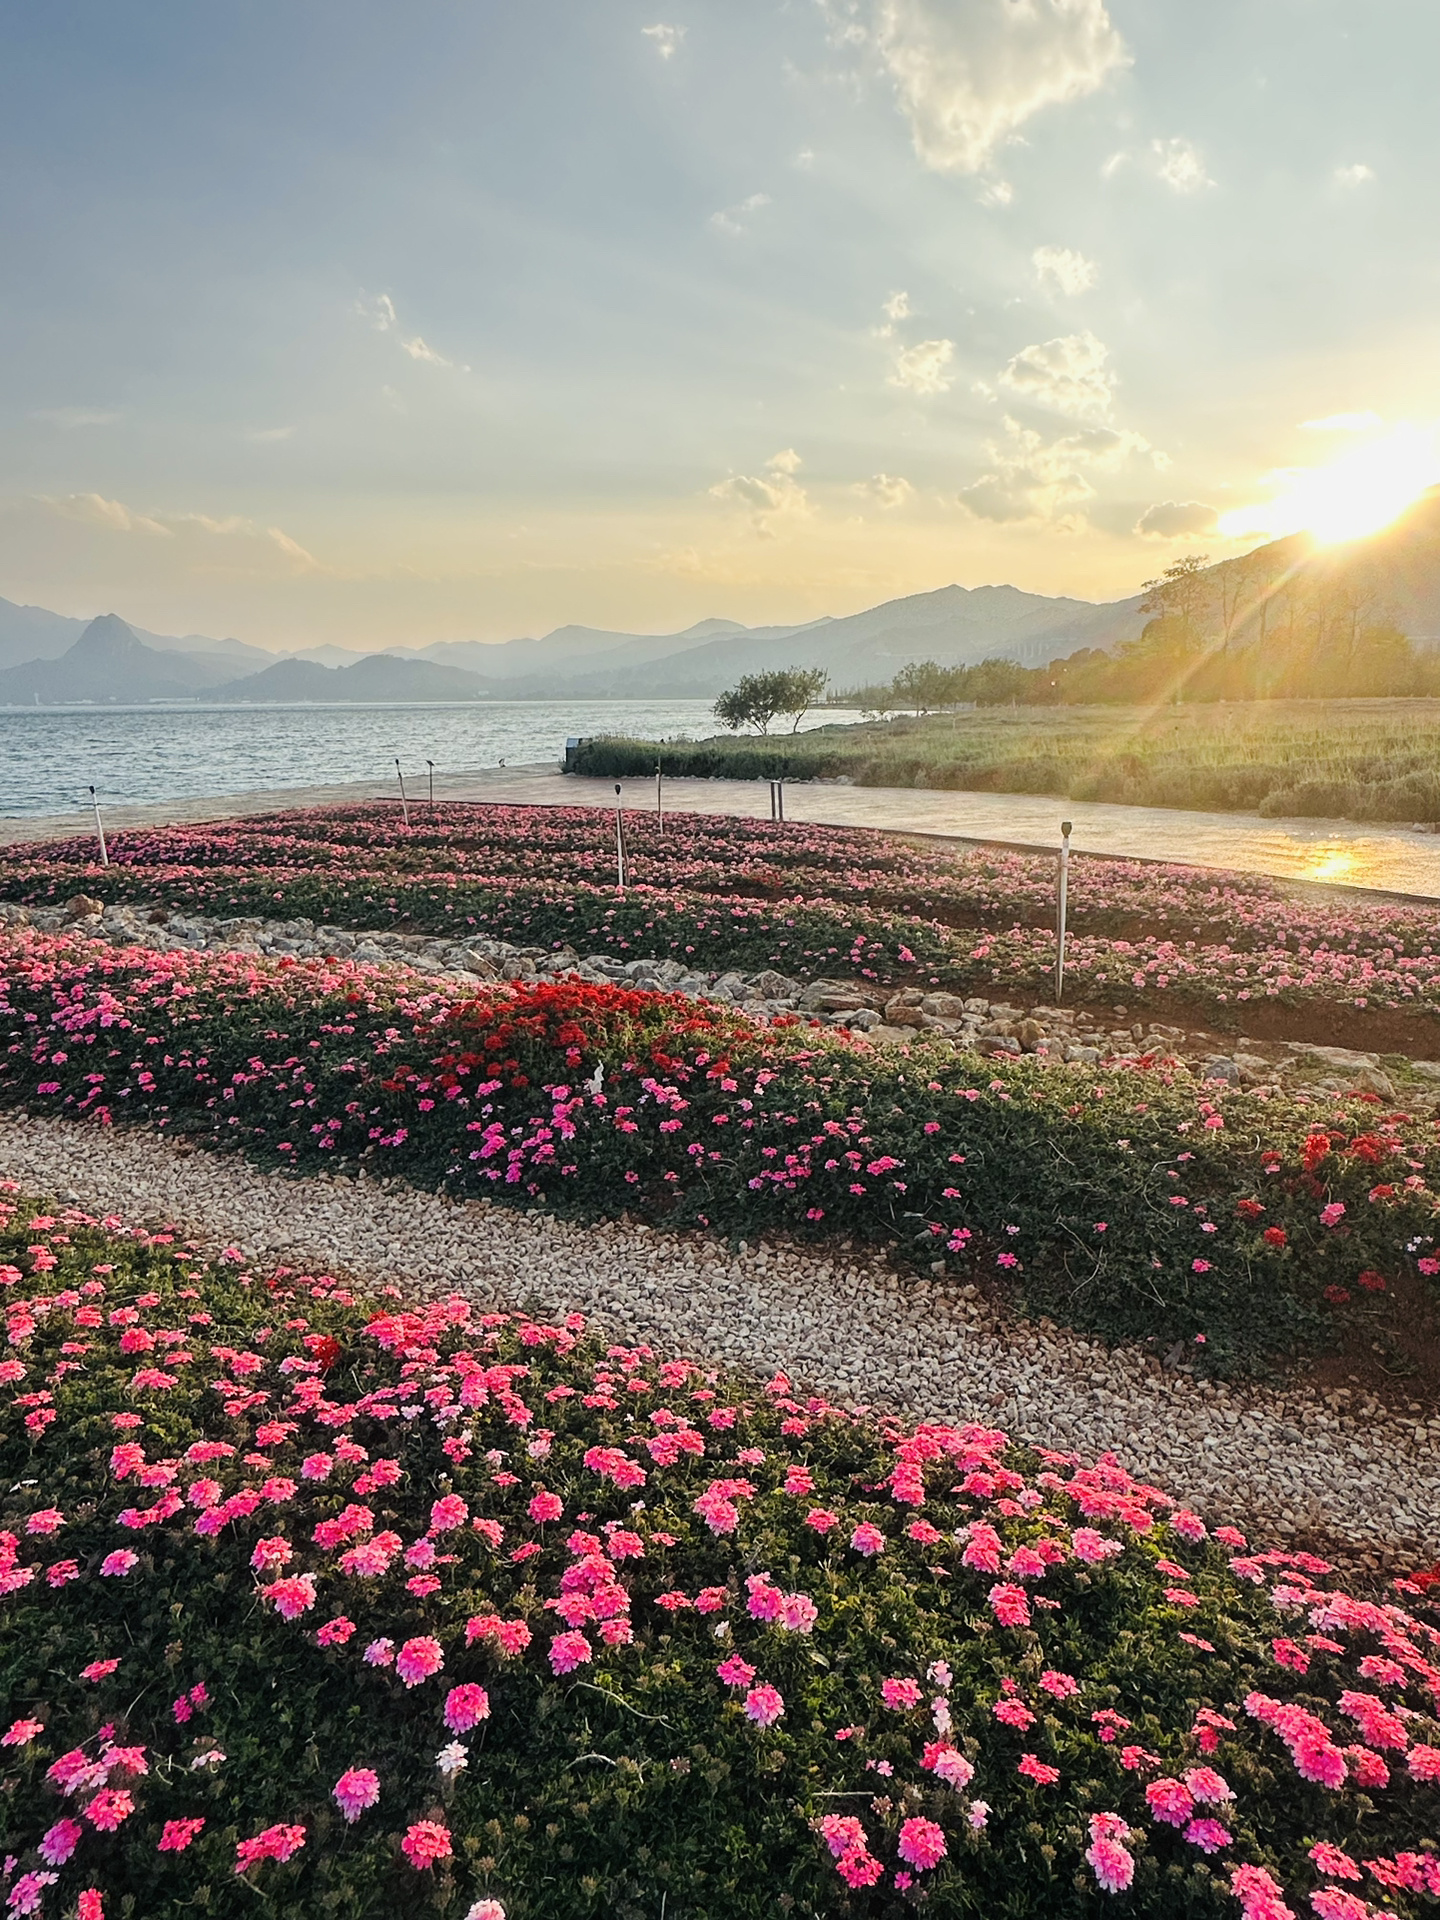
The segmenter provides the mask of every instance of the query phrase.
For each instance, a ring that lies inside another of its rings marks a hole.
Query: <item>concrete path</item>
[[[1200,812],[1065,801],[1046,797],[795,783],[785,787],[785,815],[792,821],[925,833],[966,840],[1055,847],[1062,817],[1074,821],[1073,848],[1081,851],[1260,872],[1283,878],[1367,888],[1440,899],[1440,833],[1326,820],[1265,819],[1257,814]],[[107,809],[105,821],[112,828],[235,818],[281,809],[373,798],[398,806],[394,788],[363,782],[340,786],[280,789],[202,800]],[[436,798],[505,804],[615,806],[614,782],[559,774],[551,764],[436,776]],[[764,781],[666,780],[665,809],[764,818],[769,814],[769,788]],[[0,844],[21,844],[93,831],[90,815],[0,820]],[[654,810],[654,781],[622,781],[624,807]]]

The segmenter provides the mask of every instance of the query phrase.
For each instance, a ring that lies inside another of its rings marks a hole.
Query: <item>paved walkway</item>
[[[1028,846],[1057,846],[1062,816],[1074,821],[1072,846],[1078,851],[1232,868],[1294,879],[1370,888],[1440,899],[1440,833],[1322,820],[1267,819],[1253,813],[1215,813],[1064,801],[1047,797],[795,783],[785,787],[785,813],[790,821],[868,827]],[[363,782],[340,786],[280,789],[202,800],[106,809],[106,825],[114,828],[235,818],[280,809],[376,798],[398,805],[394,788]],[[546,765],[436,776],[436,798],[528,805],[615,805],[614,782],[562,774]],[[769,814],[769,788],[763,781],[677,779],[665,781],[665,809],[764,818]],[[17,844],[93,831],[93,819],[85,814],[0,820],[0,844]],[[622,781],[622,802],[627,808],[654,809],[654,781]]]

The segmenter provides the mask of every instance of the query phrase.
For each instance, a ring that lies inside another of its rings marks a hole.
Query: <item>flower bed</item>
[[[151,900],[206,913],[288,912],[351,927],[394,924],[460,936],[470,930],[547,945],[677,958],[698,966],[775,966],[799,978],[846,973],[874,981],[1047,992],[1051,983],[1054,862],[1035,857],[921,848],[860,831],[672,814],[663,833],[651,815],[627,814],[629,891],[616,899],[610,817],[593,809],[473,807],[439,806],[407,830],[393,812],[361,807],[315,810],[238,823],[117,833],[108,870],[94,864],[94,842],[82,839],[0,854],[0,894],[31,903],[63,899],[81,886],[108,899]],[[1295,894],[1262,877],[1075,858],[1071,866],[1069,967],[1073,993],[1143,1005],[1161,995],[1211,1009],[1272,1000],[1283,1004],[1440,1011],[1440,917],[1433,908]]]
[[[671,996],[566,981],[445,994],[417,976],[364,966],[116,949],[63,936],[0,940],[0,1099],[106,1123],[131,1118],[251,1151],[298,1171],[361,1162],[425,1185],[609,1218],[625,1210],[736,1234],[770,1229],[890,1239],[917,1261],[1014,1281],[1031,1304],[1112,1336],[1188,1342],[1199,1365],[1232,1371],[1317,1338],[1367,1305],[1400,1273],[1437,1276],[1438,1130],[1389,1112],[1372,1096],[1307,1101],[1197,1084],[1159,1057],[1133,1071],[975,1061],[936,1041],[899,1052],[796,1022],[759,1030],[738,1016]]]
[[[325,1276],[249,1273],[236,1254],[211,1267],[173,1236],[33,1210],[0,1196],[0,1272],[10,1342],[0,1366],[0,1583],[7,1704],[3,1759],[8,1914],[190,1916],[439,1913],[482,1920],[681,1914],[702,1920],[802,1914],[1058,1917],[1116,1910],[1151,1915],[1420,1919],[1440,1893],[1440,1636],[1419,1581],[1368,1602],[1338,1591],[1322,1559],[1255,1550],[1105,1461],[1019,1453],[982,1426],[904,1428],[655,1354],[451,1301],[365,1305]]]

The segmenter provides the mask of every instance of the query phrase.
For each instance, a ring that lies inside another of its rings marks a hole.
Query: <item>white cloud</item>
[[[887,511],[904,507],[914,495],[915,489],[907,479],[880,472],[854,486],[853,491]]]
[[[260,444],[281,442],[291,437],[295,430],[293,424],[273,428],[248,430],[244,438],[254,443]]]
[[[770,196],[763,192],[757,192],[738,204],[711,214],[709,224],[717,230],[737,237],[747,231],[749,216],[770,204]]]
[[[987,444],[990,469],[959,493],[960,504],[977,517],[997,522],[1040,520],[1064,526],[1077,523],[1080,508],[1097,493],[1089,475],[1116,471],[1133,455],[1150,452],[1147,442],[1138,434],[1105,426],[1088,426],[1048,442],[1041,434],[1008,417],[1004,421],[1004,438]]]
[[[68,406],[59,408],[38,410],[30,415],[32,419],[54,427],[60,431],[67,432],[87,427],[111,425],[118,422],[121,417],[119,411],[75,406]]]
[[[1336,183],[1344,187],[1356,187],[1373,181],[1377,176],[1369,166],[1362,163],[1336,167],[1333,176]]]
[[[1307,431],[1350,433],[1365,432],[1384,424],[1381,416],[1371,409],[1351,412],[1342,412],[1301,422],[1300,427]]]
[[[816,157],[813,149],[803,148],[796,154],[794,164],[797,168],[808,171],[813,167]]]
[[[120,533],[137,533],[168,538],[173,537],[172,529],[152,516],[137,512],[122,503],[92,492],[71,495],[58,499],[45,498],[43,504],[63,518],[84,522]]]
[[[1064,295],[1075,296],[1094,286],[1098,279],[1098,270],[1095,264],[1078,251],[1047,245],[1036,249],[1032,255],[1037,281],[1042,290],[1053,290]]]
[[[793,477],[804,462],[792,447],[772,454],[762,475],[734,475],[708,489],[711,498],[747,508],[754,532],[761,538],[774,538],[786,523],[810,517],[814,510],[804,489]]]
[[[355,312],[369,321],[376,331],[394,334],[398,345],[411,359],[446,370],[457,370],[468,375],[472,371],[469,366],[452,360],[435,350],[419,334],[407,339],[400,330],[397,311],[390,296],[382,294],[374,297],[359,296],[355,304]]]
[[[908,293],[902,289],[891,293],[883,305],[883,311],[890,322],[897,322],[911,316],[911,310]]]
[[[1210,534],[1216,530],[1218,517],[1216,509],[1202,503],[1167,501],[1150,506],[1136,523],[1135,531],[1141,535],[1169,539]]]
[[[915,149],[924,164],[937,171],[974,175],[986,170],[999,148],[1037,111],[1093,93],[1111,72],[1129,63],[1125,47],[1101,0],[874,0],[872,40],[894,83],[899,103],[909,120]]]
[[[897,351],[888,384],[922,396],[943,393],[951,388],[954,376],[946,371],[953,359],[954,343],[948,339],[931,339]]]
[[[649,39],[663,60],[671,59],[685,37],[686,29],[683,25],[657,23],[641,27],[642,35]]]
[[[1116,381],[1106,365],[1109,349],[1089,330],[1027,346],[1014,356],[999,375],[1000,383],[1039,406],[1080,420],[1103,421],[1109,417]]]
[[[1206,170],[1199,152],[1192,142],[1182,137],[1173,137],[1167,140],[1152,140],[1150,151],[1152,166],[1158,177],[1176,193],[1191,194],[1215,185]]]

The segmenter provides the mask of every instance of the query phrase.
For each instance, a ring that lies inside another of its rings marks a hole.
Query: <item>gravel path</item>
[[[584,1311],[618,1333],[676,1351],[766,1371],[782,1365],[798,1379],[850,1400],[892,1403],[922,1416],[992,1420],[1021,1437],[1091,1455],[1112,1448],[1128,1466],[1217,1518],[1239,1519],[1270,1540],[1326,1535],[1371,1565],[1412,1565],[1440,1554],[1440,1417],[1407,1419],[1358,1399],[1345,1410],[1302,1393],[1241,1392],[1165,1372],[1147,1355],[1103,1347],[1043,1322],[1002,1325],[972,1287],[896,1275],[879,1255],[813,1252],[769,1243],[734,1255],[716,1241],[615,1223],[589,1228],[480,1201],[457,1202],[391,1181],[266,1176],[237,1157],[187,1149],[145,1132],[113,1130],[0,1114],[0,1172],[31,1190],[103,1212],[179,1221],[211,1248],[235,1244],[252,1257],[466,1292],[483,1304]]]

